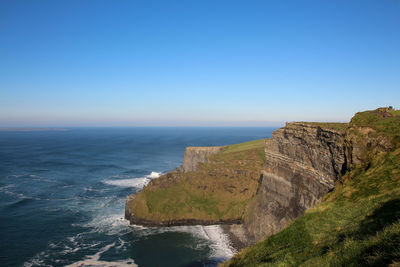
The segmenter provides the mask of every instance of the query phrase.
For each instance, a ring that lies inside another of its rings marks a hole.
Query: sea
[[[150,181],[182,164],[185,146],[220,146],[269,137],[277,127],[125,127],[94,128],[42,129],[0,131],[0,266],[164,266],[214,266],[219,262],[229,259],[236,252],[228,237],[218,225],[202,226],[183,226],[159,228],[130,225],[124,218],[125,197],[136,192]]]

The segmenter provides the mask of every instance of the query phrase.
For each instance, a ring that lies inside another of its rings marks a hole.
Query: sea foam
[[[188,233],[197,238],[205,240],[209,243],[208,245],[211,249],[210,259],[220,262],[230,259],[237,251],[233,247],[228,235],[224,233],[220,225],[210,225],[204,226],[200,225],[188,226],[157,227],[146,227],[134,225],[130,227],[134,228],[136,233],[142,235],[142,236],[158,234],[166,232],[177,232]]]
[[[68,267],[73,267],[90,266],[115,267],[115,266],[126,267],[130,267],[137,266],[132,259],[128,259],[119,261],[106,261],[100,260],[100,255],[109,250],[110,248],[115,247],[115,243],[111,244],[107,245],[99,250],[98,252],[93,255],[85,256],[87,257],[83,260],[67,265],[65,266]]]
[[[145,177],[134,178],[124,179],[110,179],[102,181],[106,184],[115,186],[126,187],[130,187],[141,188],[145,186],[152,179],[157,178],[162,174],[159,172],[151,172],[150,174],[145,176]]]
[[[231,258],[236,252],[232,246],[228,236],[224,233],[220,225],[212,225],[204,226],[199,225],[195,226],[183,226],[171,227],[173,231],[181,232],[185,232],[189,233],[198,238],[205,239],[210,243],[209,247],[211,248],[211,253],[210,258],[217,261],[223,261]]]

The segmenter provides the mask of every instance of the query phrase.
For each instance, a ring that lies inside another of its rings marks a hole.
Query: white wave
[[[17,186],[14,184],[10,184],[5,186],[0,187],[0,192],[8,191],[9,188],[12,188]]]
[[[211,253],[210,258],[217,261],[222,261],[230,259],[237,251],[233,247],[228,235],[225,234],[220,225],[212,225],[204,226],[200,225],[190,226],[183,226],[163,227],[159,228],[153,227],[145,227],[134,225],[130,226],[133,227],[137,233],[143,236],[149,235],[160,234],[166,232],[177,232],[188,233],[197,238],[205,240],[209,243],[208,245],[211,249]],[[197,244],[199,245],[198,249],[203,249],[203,244]]]
[[[67,267],[71,267],[92,266],[113,267],[117,266],[124,267],[130,267],[137,266],[132,259],[123,260],[119,261],[106,261],[100,260],[100,255],[109,250],[110,248],[115,247],[115,243],[111,244],[107,245],[99,250],[98,252],[93,255],[86,256],[86,259],[64,266]]]
[[[27,196],[21,193],[19,193],[8,190],[9,188],[13,188],[17,187],[13,184],[11,184],[6,186],[0,187],[0,192],[13,197],[20,199],[28,199],[37,200],[41,200],[40,198],[31,196]]]
[[[173,227],[175,231],[187,232],[198,238],[204,239],[210,242],[211,253],[210,258],[220,261],[226,260],[232,258],[236,251],[232,246],[231,242],[228,237],[223,231],[220,225],[212,225],[204,226],[198,225],[196,226],[183,226]]]
[[[109,180],[105,180],[103,181],[105,184],[123,187],[130,187],[141,188],[145,186],[152,179],[157,178],[161,176],[161,172],[152,172],[144,177],[137,178],[121,179],[116,180],[116,179]]]
[[[220,225],[211,225],[209,226],[204,226],[202,227],[206,235],[212,243],[211,247],[213,252],[212,253],[211,257],[218,260],[226,260],[232,258],[235,253],[237,252],[233,247],[231,242],[227,234],[225,234]]]
[[[123,187],[132,187],[141,188],[145,186],[149,181],[149,179],[144,177],[142,178],[127,179],[115,180],[105,180],[104,183],[111,185]]]
[[[124,248],[124,247],[126,243],[125,241],[120,238],[118,238],[118,239],[120,243],[120,245],[115,247],[116,249],[120,249]]]
[[[86,241],[88,236],[90,236],[96,231],[80,232],[77,235],[69,237],[57,243],[49,242],[47,249],[37,254],[31,259],[24,263],[23,267],[42,266],[54,266],[52,265],[45,264],[46,261],[53,261],[61,264],[62,261],[65,265],[65,260],[59,260],[60,255],[64,256],[77,253],[79,251],[83,251],[88,250],[92,251],[102,243],[100,242]],[[121,261],[99,261],[101,254],[113,247],[118,250],[125,249],[126,242],[120,238],[118,238],[119,245],[115,246],[116,242],[99,249],[97,253],[93,255],[86,256],[85,259],[68,265],[69,266],[136,266],[133,260],[129,258]]]
[[[109,190],[104,188],[102,189],[97,189],[90,187],[84,187],[83,190],[88,192],[92,192],[103,193],[108,191]]]
[[[44,258],[48,257],[47,256],[45,252],[41,252],[36,255],[30,260],[24,263],[23,266],[26,267],[39,266],[48,267],[52,267],[51,265],[45,264],[44,263]]]
[[[151,172],[150,174],[145,177],[150,178],[151,178],[151,179],[160,177],[162,173],[160,172]]]
[[[89,222],[85,224],[78,226],[90,228],[94,231],[98,233],[104,233],[109,235],[120,234],[124,232],[130,231],[129,225],[129,221],[124,219],[124,214],[110,214],[106,215],[102,215],[95,217]]]

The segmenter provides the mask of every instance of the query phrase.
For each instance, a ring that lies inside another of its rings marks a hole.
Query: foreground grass
[[[179,172],[165,175],[157,179],[152,180],[137,196],[131,208],[137,217],[155,222],[177,220],[198,220],[207,221],[240,220],[250,199],[254,197],[257,189],[260,176],[265,160],[263,149],[264,145],[264,139],[228,146],[221,152],[212,157],[210,163],[198,165],[196,172],[183,173]]]
[[[379,155],[367,170],[355,170],[347,175],[345,183],[338,185],[334,192],[328,194],[323,202],[315,208],[311,209],[281,232],[236,255],[230,262],[224,264],[223,266],[383,266],[394,263],[400,263],[400,148],[395,151]]]

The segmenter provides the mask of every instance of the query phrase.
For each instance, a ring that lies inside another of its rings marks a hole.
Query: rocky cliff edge
[[[380,131],[370,127],[370,121],[376,118],[392,116],[392,112],[385,107],[365,113],[357,113],[350,123],[311,123],[301,122],[287,123],[286,126],[274,132],[273,138],[225,147],[207,148],[187,148],[182,168],[150,182],[141,193],[127,198],[126,217],[133,223],[157,225],[168,225],[202,223],[242,223],[228,227],[234,238],[247,245],[280,231],[293,220],[303,214],[305,210],[319,203],[326,194],[334,188],[336,182],[350,169],[365,162],[378,153],[392,149],[397,138],[382,133],[387,125],[379,125]]]

